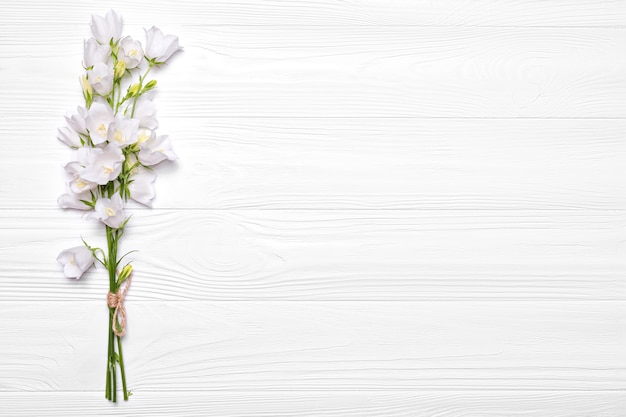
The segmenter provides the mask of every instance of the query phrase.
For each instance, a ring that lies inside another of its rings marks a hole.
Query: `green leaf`
[[[122,256],[119,259],[116,265],[116,267],[118,267],[121,261],[128,255],[135,252],[138,252],[138,250],[132,250],[126,253]]]
[[[130,215],[122,224],[120,227],[120,229],[123,229],[132,217],[132,215]]]
[[[95,203],[93,203],[87,200],[79,200],[79,201],[84,203],[86,205],[92,208],[96,207],[95,206]]]

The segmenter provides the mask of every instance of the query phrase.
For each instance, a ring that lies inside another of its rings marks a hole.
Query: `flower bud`
[[[131,275],[133,268],[131,264],[128,264],[124,266],[119,274],[118,283],[119,284],[123,282]]]
[[[131,85],[128,89],[127,93],[127,97],[131,98],[137,95],[141,87],[142,86],[138,83]]]
[[[121,60],[115,64],[114,72],[115,78],[119,79],[123,77],[125,73],[126,68],[126,64],[125,61]]]
[[[144,92],[152,89],[156,87],[157,81],[155,80],[151,80],[144,86],[143,90]]]
[[[80,75],[79,80],[80,84],[83,91],[87,96],[92,96],[93,94],[93,89],[91,85],[88,81],[85,75]]]

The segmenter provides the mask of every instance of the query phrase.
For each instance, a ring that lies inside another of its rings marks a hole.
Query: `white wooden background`
[[[626,416],[626,0],[476,0],[174,1],[129,2],[1,0],[0,13],[0,415],[269,416]],[[81,234],[94,244],[105,242],[100,226],[56,207],[67,150],[55,139],[56,129],[82,99],[77,80],[91,13],[103,14],[109,6],[124,14],[125,33],[143,37],[142,27],[154,24],[179,37],[186,50],[157,76],[160,131],[171,135],[181,161],[160,169],[154,210],[136,210],[123,247],[141,250],[135,257],[136,275],[127,302],[129,325],[124,347],[132,401],[114,406],[104,400],[107,279],[102,271],[90,273],[79,282],[64,279],[54,258],[62,248],[78,245]]]

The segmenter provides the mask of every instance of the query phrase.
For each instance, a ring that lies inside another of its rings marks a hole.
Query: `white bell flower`
[[[94,182],[90,182],[85,180],[78,174],[76,174],[74,179],[69,182],[69,186],[71,191],[75,194],[81,194],[87,192],[96,188],[98,184]],[[80,169],[81,173],[85,169]]]
[[[110,227],[116,229],[120,227],[125,220],[124,211],[124,203],[118,192],[116,193],[110,198],[102,198],[98,199],[95,205],[95,217]]]
[[[64,275],[68,278],[80,279],[83,274],[94,264],[94,258],[91,250],[84,246],[78,246],[62,251],[57,258],[57,260],[63,267],[64,271]]]
[[[73,209],[87,211],[92,208],[80,200],[91,201],[91,195],[89,191],[77,194],[72,192],[68,186],[67,192],[59,197],[57,200],[58,206],[64,209]]]
[[[109,10],[104,17],[95,15],[92,15],[91,26],[92,32],[94,37],[99,43],[109,45],[111,42],[116,43],[121,36],[122,26],[122,17],[112,10]]]
[[[77,113],[70,116],[66,115],[65,119],[70,127],[79,133],[87,134],[87,130],[85,122],[88,114],[88,110],[83,106],[77,106]]]
[[[106,96],[112,91],[114,79],[114,70],[112,66],[99,62],[94,64],[93,68],[87,71],[87,78],[89,83],[96,92],[98,94],[102,96]]]
[[[140,128],[138,134],[138,144],[141,146],[147,141],[151,139],[156,138],[156,132],[149,129],[144,128]]]
[[[140,123],[140,127],[155,130],[158,126],[158,122],[156,118],[156,106],[152,100],[148,97],[146,95],[142,95],[137,101],[135,105],[134,114],[135,118],[139,119]]]
[[[84,180],[81,175],[89,163],[89,161],[95,157],[94,154],[98,152],[95,148],[81,147],[76,150],[73,154],[73,159],[64,166],[65,170],[72,179],[69,183],[70,192],[77,194],[87,192],[97,187],[96,183]]]
[[[118,177],[121,171],[124,160],[123,154],[120,148],[113,145],[109,145],[104,148],[92,148],[90,154],[88,163],[79,175],[84,181],[93,182],[100,185],[104,185]]]
[[[156,62],[161,63],[166,61],[176,52],[182,49],[179,45],[178,37],[173,35],[164,35],[162,31],[154,26],[153,26],[148,30],[143,29],[146,33],[146,44],[144,53],[147,58]]]
[[[110,144],[122,148],[137,142],[138,138],[138,131],[140,122],[139,119],[131,118],[127,118],[120,114],[118,114],[114,119],[108,130],[108,140]]]
[[[111,49],[110,45],[106,44],[101,44],[97,42],[95,38],[90,38],[84,41],[84,49],[83,66],[86,68],[92,67],[97,63],[101,63],[108,64],[111,59]]]
[[[58,133],[57,138],[68,146],[73,148],[77,148],[82,146],[81,140],[77,132],[73,129],[69,127],[65,126],[58,129]]]
[[[178,158],[171,148],[171,143],[169,138],[167,135],[163,135],[156,138],[152,137],[141,144],[140,150],[137,154],[138,159],[143,165],[150,166],[155,165],[165,160],[174,160]]]
[[[155,190],[154,183],[156,179],[156,174],[151,170],[141,167],[137,167],[132,171],[131,182],[129,185],[130,195],[131,199],[148,207],[152,207],[152,201],[155,196]]]
[[[96,100],[91,106],[88,112],[88,115],[85,124],[89,132],[92,142],[96,145],[100,144],[106,141],[108,137],[108,131],[109,127],[114,120],[114,116],[113,109],[107,104],[102,103]]]
[[[121,40],[120,47],[118,55],[118,59],[124,61],[126,69],[131,69],[135,68],[140,64],[144,57],[142,47],[140,42],[132,39],[129,35]]]

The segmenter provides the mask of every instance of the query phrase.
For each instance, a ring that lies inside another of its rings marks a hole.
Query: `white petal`
[[[105,148],[101,149],[97,148],[93,149],[93,155],[90,159],[84,170],[80,173],[80,177],[86,181],[93,182],[102,185],[104,185],[118,177],[121,171],[124,158],[122,151],[118,148],[112,145],[109,145]]]
[[[118,192],[110,198],[101,198],[96,202],[95,211],[96,218],[110,227],[115,228],[119,228],[125,220],[123,205],[123,201]]]
[[[65,118],[70,128],[74,129],[78,133],[86,134],[87,132],[85,121],[87,117],[88,113],[87,109],[81,106],[77,106],[77,113],[72,115],[66,115]]]
[[[58,205],[62,208],[67,209],[74,209],[87,211],[92,209],[86,205],[78,199],[77,195],[68,193],[67,193],[60,196],[57,201]]]
[[[83,274],[93,265],[94,261],[92,252],[85,246],[72,247],[61,252],[57,258],[57,260],[64,268],[64,275],[69,278],[80,279]]]
[[[87,118],[86,119],[86,127],[89,131],[92,142],[96,145],[103,143],[107,140],[109,127],[114,120],[114,116],[113,109],[107,104],[98,101],[94,101],[89,109]]]
[[[130,183],[129,188],[132,199],[137,202],[150,207],[155,196],[155,190],[154,183],[156,179],[156,175],[153,171],[142,168],[138,168],[137,173],[131,177],[132,182]]]
[[[153,130],[158,127],[158,122],[156,118],[156,105],[147,96],[142,96],[137,100],[134,112],[134,117],[140,120],[140,127],[141,127]]]
[[[146,33],[146,39],[145,55],[150,59],[154,59],[158,62],[165,62],[176,52],[182,49],[178,43],[178,37],[173,35],[164,35],[162,31],[154,26],[147,30],[143,29]]]
[[[122,17],[112,10],[108,11],[105,17],[93,15],[91,24],[92,32],[97,41],[102,44],[108,44],[112,41],[117,42],[121,35],[122,25]]]
[[[137,67],[142,61],[144,57],[143,50],[139,41],[135,41],[130,37],[124,37],[120,42],[120,48],[118,56],[118,59],[122,60],[126,63],[126,68],[131,69]]]
[[[135,118],[125,118],[122,114],[118,114],[115,118],[114,122],[111,124],[108,130],[108,142],[112,145],[122,148],[137,142],[138,138],[138,133],[140,122],[140,120]]]
[[[68,146],[76,148],[82,146],[81,140],[77,132],[73,129],[69,127],[65,126],[58,129],[58,134],[57,138]]]
[[[178,158],[171,148],[171,141],[167,135],[163,135],[156,138],[151,138],[144,143],[137,155],[141,163],[147,166],[155,165],[167,159],[170,160],[174,160]]]
[[[102,96],[108,95],[111,91],[113,87],[114,75],[114,70],[112,65],[108,65],[104,63],[99,62],[94,65],[92,69],[87,71],[87,77],[89,82],[95,91]]]
[[[108,44],[102,45],[97,42],[95,38],[91,38],[84,41],[84,51],[83,66],[86,68],[94,66],[97,63],[103,63],[105,64],[109,62],[111,58],[111,49]]]
[[[80,200],[91,201],[91,194],[88,192],[78,194],[71,192],[68,186],[66,193],[62,195],[58,198],[57,202],[60,207],[64,209],[74,209],[87,211],[92,209]]]

